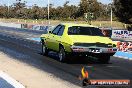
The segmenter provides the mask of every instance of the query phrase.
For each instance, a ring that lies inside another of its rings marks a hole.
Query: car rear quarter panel
[[[68,25],[65,25],[65,29],[63,35],[61,43],[63,46],[66,52],[71,52],[71,47],[73,44],[73,42],[70,38],[67,33],[68,29]]]

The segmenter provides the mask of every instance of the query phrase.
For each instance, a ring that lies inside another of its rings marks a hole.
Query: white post
[[[27,20],[25,20],[25,23],[27,23]]]
[[[127,26],[125,23],[125,28],[126,30]]]

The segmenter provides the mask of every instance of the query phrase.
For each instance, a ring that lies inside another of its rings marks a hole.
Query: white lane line
[[[121,67],[119,66],[113,66],[111,65],[106,67],[112,68],[117,67]]]
[[[107,67],[110,68],[116,68],[117,67],[117,68],[121,66],[114,66],[115,65],[111,66],[113,65],[107,65],[109,66],[103,66],[107,68]],[[95,67],[97,66],[86,66],[84,67],[89,68]]]
[[[17,88],[26,88],[24,86],[15,80],[5,73],[1,71],[0,72],[0,77],[4,79],[5,80],[14,87]]]
[[[84,67],[92,68],[94,66],[86,66]]]

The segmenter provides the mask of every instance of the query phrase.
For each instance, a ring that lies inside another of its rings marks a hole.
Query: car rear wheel
[[[46,56],[48,55],[48,51],[49,51],[45,44],[46,43],[42,43],[42,54]]]
[[[61,62],[66,62],[66,55],[65,51],[63,47],[60,47],[58,55],[60,63]]]
[[[110,59],[110,55],[106,55],[108,54],[104,55],[99,55],[98,57],[98,61],[101,63],[105,63],[103,64],[108,63],[109,63]]]

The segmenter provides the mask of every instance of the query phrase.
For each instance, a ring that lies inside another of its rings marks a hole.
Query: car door
[[[54,47],[55,51],[59,51],[59,45],[62,41],[62,38],[65,27],[64,25],[59,25],[62,27],[60,27],[58,32],[57,35],[54,36],[55,42],[54,43]]]
[[[56,26],[54,30],[50,33],[46,41],[46,44],[49,49],[55,50],[56,45],[54,45],[56,41],[56,38],[55,40],[57,33],[58,35],[58,32],[61,27],[59,24],[58,26]]]

